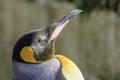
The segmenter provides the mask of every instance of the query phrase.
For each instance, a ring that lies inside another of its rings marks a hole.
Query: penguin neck
[[[50,47],[46,49],[44,53],[40,54],[37,59],[38,61],[39,63],[39,61],[42,62],[47,61],[53,58],[54,58],[55,50],[55,49],[54,45],[51,45]]]
[[[39,61],[42,62],[47,61],[53,58],[54,58],[55,52],[55,42],[52,42],[50,46],[45,49],[44,53],[40,54],[37,59],[38,61],[39,63]]]

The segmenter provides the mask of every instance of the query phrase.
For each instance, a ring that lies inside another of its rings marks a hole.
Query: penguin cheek
[[[28,46],[24,46],[26,47],[23,47],[20,53],[20,56],[21,58],[24,62],[35,63],[37,62],[34,56],[34,52],[32,48]]]

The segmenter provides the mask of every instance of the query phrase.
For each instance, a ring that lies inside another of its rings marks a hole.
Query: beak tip
[[[71,14],[77,15],[78,14],[84,11],[82,10],[76,9],[72,11],[71,10]]]
[[[79,10],[80,13],[84,11],[83,10]]]

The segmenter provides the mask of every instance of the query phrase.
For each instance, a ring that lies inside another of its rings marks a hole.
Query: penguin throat
[[[39,55],[36,56],[36,60],[39,61],[46,61],[54,57],[55,51],[55,49],[53,45],[48,48],[46,48],[44,52],[39,54]]]

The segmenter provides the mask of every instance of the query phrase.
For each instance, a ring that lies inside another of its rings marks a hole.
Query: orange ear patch
[[[62,67],[63,74],[66,78],[68,80],[84,80],[83,76],[82,75],[82,74],[77,66],[70,60],[64,56],[60,55],[55,55],[55,57],[59,59],[61,63]]]
[[[34,56],[34,52],[31,47],[26,46],[26,47],[23,48],[20,53],[20,56],[23,61],[32,63],[36,63],[39,62],[35,60]]]

